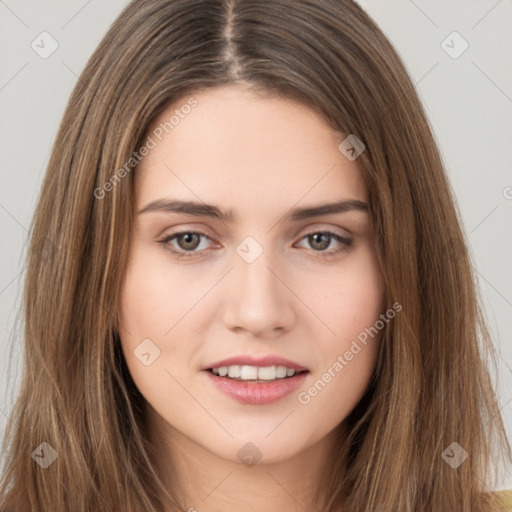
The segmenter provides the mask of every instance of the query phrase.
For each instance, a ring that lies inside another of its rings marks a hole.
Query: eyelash
[[[170,241],[182,235],[189,234],[198,235],[205,238],[210,239],[210,237],[204,233],[199,231],[181,231],[165,237],[157,241],[164,245],[165,249],[170,251],[175,254],[177,254],[179,258],[188,258],[202,255],[207,249],[199,251],[192,251],[176,250],[170,245]],[[334,250],[327,251],[323,250],[324,251],[313,250],[313,252],[320,253],[322,258],[328,258],[346,251],[352,244],[352,239],[348,239],[328,230],[321,230],[308,233],[301,238],[301,240],[310,236],[317,234],[322,234],[334,239],[342,244],[340,247]]]

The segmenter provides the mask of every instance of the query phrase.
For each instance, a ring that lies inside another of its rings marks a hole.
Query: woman
[[[5,439],[10,442],[2,486],[2,510],[166,511],[191,510],[438,511],[496,511],[505,503],[489,490],[492,456],[511,455],[486,363],[495,353],[480,310],[460,222],[439,154],[418,97],[398,56],[374,22],[352,1],[202,1],[139,0],[130,4],[116,20],[87,65],[72,94],[54,145],[34,220],[25,293],[26,330],[24,379]]]

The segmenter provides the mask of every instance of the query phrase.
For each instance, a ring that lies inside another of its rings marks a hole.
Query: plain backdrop
[[[377,22],[402,56],[424,104],[438,141],[451,183],[456,194],[471,248],[492,333],[499,352],[499,371],[494,377],[509,435],[512,431],[512,229],[512,71],[510,53],[512,46],[512,0],[476,0],[463,2],[454,0],[367,0],[359,2]],[[0,174],[0,238],[1,242],[0,295],[1,356],[0,361],[0,435],[16,395],[22,358],[20,329],[20,298],[24,275],[27,234],[54,138],[69,95],[87,60],[116,16],[127,3],[123,0],[0,0]],[[500,478],[502,488],[512,488],[512,472],[508,468]]]

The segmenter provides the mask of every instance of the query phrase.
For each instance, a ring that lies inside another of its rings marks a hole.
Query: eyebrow
[[[164,199],[158,199],[152,201],[139,211],[139,214],[151,212],[181,213],[201,217],[208,217],[218,219],[225,222],[232,222],[236,219],[233,210],[224,210],[214,205],[191,201],[187,201]],[[292,209],[285,215],[284,220],[291,222],[317,217],[330,214],[342,213],[352,211],[368,211],[368,205],[364,202],[359,200],[351,199],[300,208],[296,208]]]

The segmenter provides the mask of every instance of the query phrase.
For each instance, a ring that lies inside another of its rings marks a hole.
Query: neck
[[[166,448],[158,451],[157,465],[171,494],[177,497],[188,512],[199,512],[206,510],[213,512],[260,512],[303,511],[320,512],[325,497],[321,492],[327,461],[332,460],[332,455],[339,433],[336,429],[320,440],[288,458],[270,463],[245,464],[238,460],[227,460],[198,444],[169,425],[154,412],[148,416],[149,434],[153,444]],[[181,512],[177,509],[167,508],[165,512]]]

